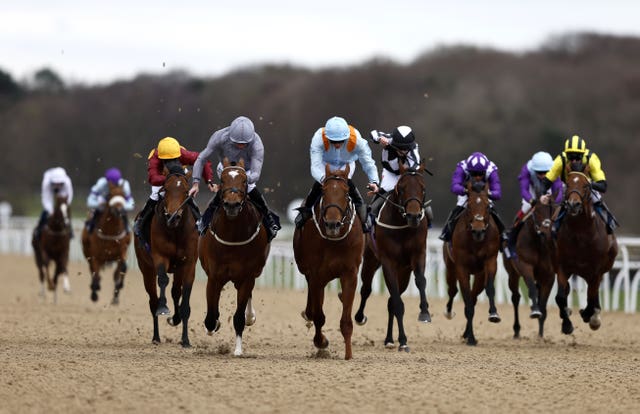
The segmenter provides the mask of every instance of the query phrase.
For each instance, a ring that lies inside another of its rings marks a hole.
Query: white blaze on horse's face
[[[177,187],[180,187],[181,185],[181,181],[178,181],[176,184]]]
[[[233,171],[229,171],[228,175],[232,177],[233,178],[234,178],[239,175],[239,172],[235,170],[231,170]]]
[[[578,177],[574,177],[573,182],[576,183],[578,182],[579,178]]]
[[[482,201],[480,197],[477,197],[476,200],[476,204],[480,204]]]

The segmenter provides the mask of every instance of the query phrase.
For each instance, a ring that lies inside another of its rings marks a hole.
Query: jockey
[[[456,207],[451,211],[443,228],[442,233],[439,238],[444,241],[450,241],[458,218],[464,209],[468,198],[467,193],[466,185],[469,180],[476,182],[488,182],[489,188],[490,210],[492,216],[497,224],[501,239],[500,249],[503,249],[502,242],[506,241],[505,227],[494,206],[492,201],[501,199],[501,186],[497,166],[483,154],[479,152],[474,152],[465,160],[460,161],[457,165],[452,177],[451,192],[457,195],[458,199]]]
[[[148,157],[148,181],[151,186],[151,194],[134,225],[134,233],[144,241],[142,231],[151,217],[159,199],[159,193],[165,181],[164,168],[170,169],[175,166],[192,165],[195,163],[198,156],[197,152],[189,151],[180,145],[176,139],[171,137],[165,137],[159,141],[157,148],[152,149]],[[203,175],[206,181],[211,185],[212,175],[211,163],[205,163]],[[195,214],[200,215],[193,200],[190,205]]]
[[[233,120],[231,125],[215,132],[211,136],[206,147],[199,155],[194,165],[193,174],[193,185],[188,194],[192,196],[197,195],[203,166],[206,160],[215,154],[219,160],[217,167],[217,173],[220,178],[223,168],[222,162],[225,157],[232,163],[237,163],[240,159],[244,160],[245,167],[248,183],[248,195],[250,199],[263,216],[263,222],[267,231],[270,242],[281,228],[278,216],[269,209],[265,199],[257,187],[257,183],[260,178],[264,159],[264,147],[261,138],[255,131],[253,122],[245,116],[241,116]],[[204,233],[221,201],[221,195],[218,191],[218,185],[212,184],[208,186],[212,192],[216,192],[216,195],[205,211],[200,221],[199,226],[200,234]]]
[[[601,167],[601,162],[598,156],[586,148],[586,144],[584,140],[577,135],[574,135],[565,141],[564,151],[556,157],[551,168],[548,172],[543,180],[544,189],[548,189],[556,179],[560,178],[562,182],[566,182],[566,174],[565,166],[569,163],[571,171],[584,171],[585,167],[589,165],[589,174],[591,181],[591,197],[595,209],[598,214],[605,222],[608,234],[612,234],[614,230],[619,224],[602,199],[601,194],[606,192],[607,188],[607,184],[605,174]],[[559,212],[553,226],[553,233],[556,233],[565,214],[565,207],[563,203]]]
[[[385,198],[379,196],[394,189],[400,177],[400,164],[407,168],[418,168],[420,165],[420,155],[413,131],[409,126],[399,126],[390,134],[374,130],[371,131],[370,136],[373,142],[382,144],[382,168],[380,188],[375,198],[371,204],[371,212],[375,217]],[[428,205],[426,212],[430,228],[433,218],[432,210]]]
[[[557,204],[561,204],[563,197],[563,186],[562,182],[559,178],[555,180],[550,188],[545,191],[543,181],[546,174],[551,168],[553,164],[553,158],[549,153],[541,151],[534,154],[530,160],[524,164],[518,177],[522,199],[521,208],[516,215],[512,229],[509,233],[509,246],[513,248],[522,224],[522,220],[532,207],[538,201],[535,194],[541,194],[539,201],[546,206],[552,199]]]
[[[89,233],[93,231],[97,219],[104,209],[108,197],[110,192],[110,185],[122,187],[125,199],[124,210],[128,212],[133,210],[134,206],[134,200],[131,195],[131,191],[129,181],[123,178],[119,169],[115,168],[110,168],[105,172],[104,176],[99,178],[96,183],[92,186],[91,191],[87,199],[87,207],[91,210],[90,217],[85,224]],[[126,232],[130,233],[127,215],[123,215]]]
[[[363,230],[366,234],[370,229],[370,223],[367,216],[367,207],[357,188],[351,180],[355,169],[355,160],[359,161],[369,179],[370,195],[379,192],[378,184],[379,180],[375,163],[372,158],[370,148],[366,140],[361,137],[360,132],[340,117],[333,117],[327,121],[325,127],[317,130],[312,138],[310,149],[311,173],[315,181],[302,206],[298,209],[299,213],[295,220],[296,228],[302,228],[306,220],[312,216],[311,209],[322,193],[322,183],[325,177],[325,165],[328,164],[332,170],[343,169],[349,164],[350,170],[348,183],[350,195],[362,224]]]
[[[34,234],[35,239],[39,239],[42,228],[47,220],[54,210],[54,196],[61,195],[67,197],[67,202],[70,206],[73,198],[73,189],[71,180],[63,167],[54,167],[45,171],[42,182],[41,191],[41,198],[43,209]],[[71,237],[73,237],[73,231],[70,227]]]

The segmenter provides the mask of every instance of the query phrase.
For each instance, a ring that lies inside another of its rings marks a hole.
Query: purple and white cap
[[[489,166],[489,161],[487,157],[483,154],[479,152],[475,152],[467,158],[466,162],[468,171],[485,172]]]

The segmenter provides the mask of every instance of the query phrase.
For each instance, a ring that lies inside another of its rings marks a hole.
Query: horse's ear
[[[588,163],[584,168],[584,169],[583,173],[589,177],[590,175],[590,167]]]
[[[169,171],[167,167],[165,166],[167,165],[163,166],[162,175],[166,176],[169,175]]]
[[[331,173],[330,167],[328,163],[326,164],[325,165],[325,177],[328,177]]]
[[[229,167],[230,163],[228,158],[226,157],[224,157],[222,163],[224,168]]]
[[[188,168],[185,172],[185,177],[186,175],[187,180],[190,180],[192,176],[192,170],[188,170]]]
[[[245,162],[243,158],[240,158],[237,164],[240,167],[244,169],[245,167]]]

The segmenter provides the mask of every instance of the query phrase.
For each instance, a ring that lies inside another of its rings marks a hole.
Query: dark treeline
[[[38,196],[42,172],[50,166],[60,165],[68,169],[80,198],[74,202],[76,211],[81,211],[88,188],[110,165],[119,167],[132,184],[140,208],[149,191],[146,182],[146,156],[161,137],[174,136],[187,148],[201,151],[213,131],[229,124],[235,116],[251,116],[266,146],[265,163],[260,184],[273,207],[282,214],[292,199],[304,196],[310,187],[308,146],[312,135],[331,115],[343,116],[366,136],[371,129],[389,130],[402,123],[413,127],[428,167],[436,176],[427,178],[436,218],[441,225],[456,199],[449,191],[450,177],[456,163],[474,151],[483,151],[499,166],[504,198],[498,206],[506,221],[511,221],[520,201],[516,178],[522,164],[536,151],[545,150],[556,156],[566,137],[576,132],[585,138],[590,148],[601,157],[610,187],[605,199],[623,224],[622,233],[640,232],[640,220],[635,219],[635,204],[640,200],[635,193],[638,177],[637,159],[640,148],[640,39],[576,33],[551,39],[536,51],[520,54],[470,47],[447,47],[425,53],[406,66],[383,59],[375,59],[356,66],[315,71],[297,67],[267,65],[240,69],[218,78],[202,79],[181,71],[162,76],[141,75],[132,80],[116,82],[106,86],[65,85],[55,73],[46,69],[38,72],[30,85],[20,85],[0,70],[0,120],[3,132],[5,174],[0,175],[0,198],[12,202],[16,214],[24,213]],[[355,180],[362,186],[366,182],[360,168]],[[371,145],[378,165],[380,149]],[[198,200],[202,207],[208,194]]]

